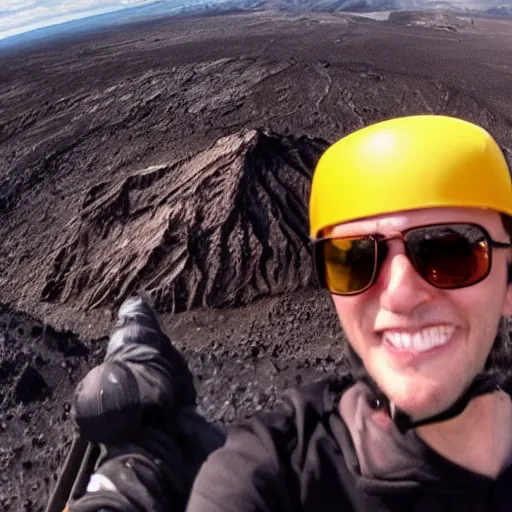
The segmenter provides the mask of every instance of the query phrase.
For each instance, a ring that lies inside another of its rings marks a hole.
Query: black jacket
[[[454,464],[440,456],[419,439],[413,430],[401,435],[393,424],[390,429],[382,429],[369,419],[372,399],[370,388],[360,381],[347,380],[326,380],[287,392],[284,403],[275,412],[256,417],[231,430],[224,446],[211,454],[203,466],[195,482],[187,509],[191,512],[265,512],[270,511],[403,512],[512,511],[512,467],[508,468],[495,480],[474,473]],[[349,422],[360,432],[362,436],[357,440],[349,432]],[[340,396],[342,400],[343,420],[339,410]]]

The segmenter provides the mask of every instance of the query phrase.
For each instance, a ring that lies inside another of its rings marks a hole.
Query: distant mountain
[[[264,4],[266,8],[295,12],[366,12],[370,11],[423,10],[438,10],[486,13],[492,15],[512,16],[512,4],[499,5],[495,0],[454,0],[450,1],[444,0],[267,0]]]
[[[391,10],[401,8],[404,2],[401,0],[269,0],[265,3],[267,7],[294,12],[333,12],[340,11],[378,10]],[[409,3],[414,4],[418,2],[413,0]]]
[[[493,6],[486,10],[487,14],[494,16],[512,16],[512,5],[510,4],[504,4],[506,5]]]
[[[189,0],[185,3],[181,0],[161,0],[153,3],[127,8],[119,11],[91,16],[84,18],[37,29],[0,40],[0,50],[22,44],[29,44],[45,40],[53,40],[70,35],[75,36],[114,26],[170,16],[209,15],[240,11],[261,10],[276,10],[294,13],[315,12],[354,12],[401,11],[444,11],[486,14],[493,16],[512,16],[512,4],[500,4],[498,0]]]

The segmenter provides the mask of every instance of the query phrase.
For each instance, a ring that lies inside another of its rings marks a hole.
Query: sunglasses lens
[[[455,288],[472,285],[487,275],[490,266],[488,241],[484,232],[476,226],[464,224],[452,224],[418,228],[406,234],[405,241],[409,256],[419,273],[431,284],[439,288]]]
[[[360,238],[349,238],[324,240],[322,244],[320,256],[323,260],[327,288],[333,293],[342,294],[351,294],[359,292],[363,290],[371,284],[376,268],[376,242],[371,238],[364,237]]]

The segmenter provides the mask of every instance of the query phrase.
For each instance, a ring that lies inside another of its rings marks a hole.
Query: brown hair
[[[512,217],[509,216],[505,214],[501,214],[501,217],[503,225],[507,233],[511,240],[512,240]]]

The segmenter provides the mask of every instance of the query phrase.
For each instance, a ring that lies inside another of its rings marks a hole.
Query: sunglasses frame
[[[399,239],[403,242],[406,255],[414,269],[427,283],[437,289],[450,290],[458,289],[472,286],[484,280],[489,274],[492,267],[492,248],[512,248],[512,243],[501,242],[494,240],[485,228],[479,224],[468,222],[446,222],[444,223],[434,223],[411,227],[390,236],[386,236],[381,234],[371,234],[347,236],[328,236],[310,240],[312,247],[312,251],[315,271],[321,287],[328,289],[331,294],[342,296],[353,296],[358,295],[368,290],[375,282],[380,272],[383,263],[387,255],[388,250],[382,251],[382,246],[385,246],[387,242],[393,239]],[[411,232],[422,229],[436,227],[449,226],[451,225],[475,227],[482,232],[487,244],[488,250],[488,267],[486,273],[477,280],[467,284],[448,287],[440,287],[429,282],[421,273],[417,266],[413,257],[408,248],[405,238]],[[325,265],[322,254],[322,243],[331,240],[343,240],[351,238],[367,238],[373,240],[376,248],[375,255],[375,260],[373,273],[368,285],[362,289],[352,292],[336,292],[329,290],[326,283],[325,272]]]

